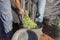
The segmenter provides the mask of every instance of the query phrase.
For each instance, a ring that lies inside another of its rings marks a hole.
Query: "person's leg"
[[[7,40],[11,40],[11,39],[13,35],[13,31],[12,30],[10,31],[6,34],[7,36]]]
[[[35,20],[36,11],[37,11],[36,3],[34,1],[30,0],[28,2],[28,6],[27,4],[29,12],[30,19],[31,18],[33,20]]]
[[[45,10],[46,0],[38,0],[38,12],[40,15],[37,19],[36,17],[36,21],[41,22],[43,21],[44,12]]]
[[[12,17],[11,8],[11,4],[9,0],[1,2],[0,3],[0,8],[1,12],[0,10],[1,16],[0,17],[3,23],[5,31],[7,35],[8,40],[11,40],[12,32],[11,33],[12,29]]]
[[[0,18],[0,37],[1,39],[4,35],[5,36],[4,28],[3,23]]]
[[[35,3],[32,3],[31,15],[31,19],[34,20],[35,20],[35,16],[37,11],[37,8]]]

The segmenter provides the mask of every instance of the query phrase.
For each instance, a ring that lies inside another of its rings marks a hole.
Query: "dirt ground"
[[[41,35],[39,40],[55,40],[55,39],[46,34],[42,33],[44,34]]]

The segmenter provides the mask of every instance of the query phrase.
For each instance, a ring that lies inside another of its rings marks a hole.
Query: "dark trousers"
[[[0,18],[0,37],[4,36],[5,35],[3,23]]]
[[[7,33],[5,33],[3,23],[0,18],[0,37],[2,37],[7,36],[7,40],[11,40],[13,33],[13,31],[11,31]]]

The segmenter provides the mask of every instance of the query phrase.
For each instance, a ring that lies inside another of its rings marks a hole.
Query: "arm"
[[[18,11],[20,14],[24,13],[24,11],[22,7],[21,8],[21,4],[19,0],[13,0],[13,2],[18,9]]]

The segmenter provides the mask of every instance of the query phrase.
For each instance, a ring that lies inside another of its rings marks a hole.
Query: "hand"
[[[24,14],[24,10],[22,9],[21,8],[18,12],[20,13],[18,14]]]
[[[24,11],[25,10],[21,9],[20,8],[19,13],[22,19],[24,18]]]

